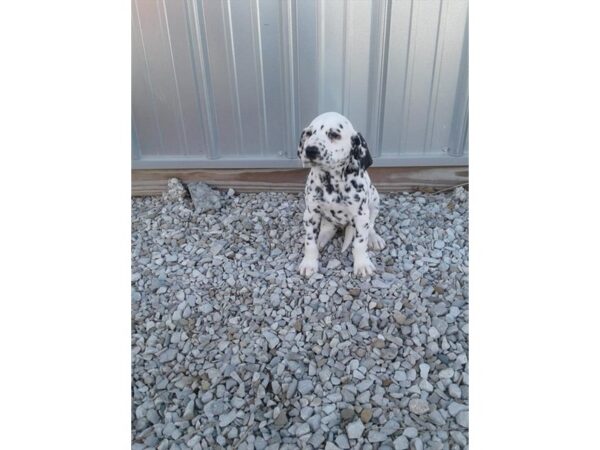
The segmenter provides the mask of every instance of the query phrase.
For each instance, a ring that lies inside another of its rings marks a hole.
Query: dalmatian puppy
[[[363,277],[371,275],[375,268],[367,253],[367,248],[381,251],[385,246],[385,241],[375,232],[374,225],[379,209],[379,196],[366,171],[373,161],[363,136],[355,130],[347,118],[336,112],[328,112],[318,116],[302,131],[298,148],[298,155],[302,162],[311,168],[305,187],[305,209],[303,219],[306,234],[305,238],[304,257],[299,267],[300,274],[307,277],[318,271],[319,253],[336,233],[337,229],[345,229],[345,235],[342,251],[343,253],[353,241],[354,274]]]

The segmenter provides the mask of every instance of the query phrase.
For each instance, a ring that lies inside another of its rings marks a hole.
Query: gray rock
[[[461,390],[459,386],[455,384],[450,384],[448,387],[448,393],[452,398],[459,399],[461,398],[462,394]]]
[[[419,365],[420,371],[420,375],[423,379],[427,379],[430,370],[430,366],[428,364],[424,363],[423,363]]]
[[[468,422],[469,424],[468,415],[468,411],[464,410],[458,413],[455,417],[456,422],[461,426],[465,428],[468,428]]]
[[[296,429],[296,436],[301,436],[310,433],[310,427],[308,423],[301,423],[303,424],[299,424]]]
[[[344,433],[338,434],[335,439],[335,442],[338,447],[342,449],[349,449],[350,447],[349,440],[348,442],[348,437]]]
[[[185,420],[191,420],[194,416],[195,399],[191,399],[187,404],[184,411],[182,418]]]
[[[454,374],[454,370],[451,368],[447,368],[442,370],[441,370],[438,375],[440,379],[448,379],[452,378]]]
[[[346,427],[346,432],[349,439],[358,439],[362,434],[365,428],[363,424],[360,420],[356,420],[356,421],[349,423]]]
[[[317,430],[311,437],[308,441],[308,443],[312,445],[315,448],[321,448],[322,445],[325,440],[325,438],[324,434],[321,430]]]
[[[172,178],[168,180],[166,192],[163,194],[163,198],[168,201],[174,201],[178,202],[182,201],[185,196],[185,189],[181,183],[177,178]]]
[[[313,383],[311,380],[306,380],[306,379],[298,382],[297,390],[303,395],[306,395],[312,392],[314,388]]]
[[[368,434],[367,438],[369,442],[373,442],[373,443],[386,441],[385,440],[387,439],[387,435],[381,432],[374,430],[372,430],[368,432]]]
[[[409,439],[413,439],[417,437],[418,435],[418,431],[416,428],[412,427],[406,427],[403,433],[404,437],[405,436]]]
[[[425,400],[418,398],[414,398],[409,401],[409,410],[413,413],[419,415],[426,414],[429,410],[429,405],[426,400]]]
[[[400,425],[397,421],[393,420],[388,420],[384,426],[380,429],[381,432],[388,436],[393,434],[397,432],[400,428]]]
[[[311,431],[315,431],[319,428],[321,421],[321,417],[319,414],[315,414],[307,420],[308,425],[309,424]]]
[[[268,330],[264,330],[266,331],[263,331],[263,335],[267,341],[269,348],[272,349],[278,346],[280,341],[278,337],[275,334]]]
[[[209,418],[223,414],[226,410],[227,407],[224,401],[220,399],[210,401],[204,405],[203,411]]]
[[[450,431],[450,435],[454,441],[455,442],[463,447],[467,445],[467,439],[462,432],[458,431]]]
[[[160,421],[160,417],[155,409],[149,409],[146,413],[146,417],[149,422],[153,424],[155,424],[159,422]]]
[[[446,422],[439,411],[435,410],[429,413],[429,415],[430,421],[434,424],[438,426],[442,426],[446,424]]]
[[[356,386],[357,390],[362,393],[371,387],[373,383],[373,380],[371,379],[367,379],[365,380],[364,380]]]
[[[393,441],[394,449],[395,450],[405,450],[409,449],[409,443],[408,439],[404,436],[400,436]]]
[[[394,375],[394,379],[399,382],[403,382],[407,380],[407,376],[406,372],[402,370],[397,370]]]
[[[456,416],[459,412],[467,409],[466,405],[455,402],[451,402],[448,406],[447,409],[450,415],[452,416]]]
[[[421,439],[419,438],[415,438],[411,443],[411,449],[414,450],[423,450],[423,443]]]
[[[347,407],[349,408],[343,408],[340,415],[343,420],[349,420],[353,418],[355,414],[354,410],[355,409]]]
[[[220,416],[219,419],[219,426],[221,427],[225,427],[232,423],[236,418],[237,412],[236,410],[231,410],[231,411],[227,413]]]
[[[312,407],[308,406],[307,406],[303,408],[302,407],[300,414],[300,415],[303,420],[307,420],[308,418],[312,416],[314,410]]]
[[[339,260],[335,259],[330,259],[326,267],[328,268],[326,269],[334,269],[338,268],[341,264],[341,263]]]
[[[173,349],[167,349],[160,355],[159,360],[162,363],[167,363],[176,359],[177,354],[177,350]]]
[[[187,183],[187,187],[193,202],[196,212],[201,213],[208,211],[218,211],[221,207],[221,198],[219,193],[211,189],[206,183],[198,182]]]
[[[288,423],[288,419],[287,415],[285,411],[281,411],[277,416],[274,421],[274,425],[278,428],[282,428],[283,427]]]

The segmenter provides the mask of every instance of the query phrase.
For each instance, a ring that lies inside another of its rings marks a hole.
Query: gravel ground
[[[339,234],[321,254],[320,272],[305,281],[296,271],[302,256],[302,195],[282,193],[241,194],[220,192],[222,209],[197,213],[190,198],[180,198],[185,191],[172,184],[168,195],[132,199],[132,449],[200,449],[211,448],[270,449],[314,448],[337,449],[456,449],[468,447],[468,216],[467,193],[462,187],[448,193],[381,194],[382,206],[375,228],[388,244],[383,252],[370,252],[378,272],[369,279],[356,279],[352,274],[351,252],[340,254],[341,238]]]

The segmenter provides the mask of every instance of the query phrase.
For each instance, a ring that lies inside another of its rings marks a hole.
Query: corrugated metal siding
[[[134,168],[297,167],[296,146],[301,129],[320,113],[334,110],[346,115],[367,140],[378,165],[459,165],[467,162],[468,83],[468,0],[132,0],[132,155]]]

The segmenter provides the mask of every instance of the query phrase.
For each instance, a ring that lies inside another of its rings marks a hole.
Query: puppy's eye
[[[334,131],[331,131],[327,133],[327,134],[330,140],[337,140],[341,138],[341,135],[338,133]]]
[[[306,132],[306,135],[310,137],[313,133],[314,132],[310,130]]]

